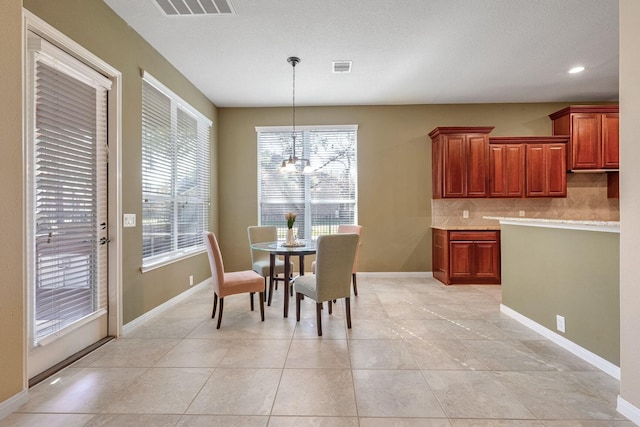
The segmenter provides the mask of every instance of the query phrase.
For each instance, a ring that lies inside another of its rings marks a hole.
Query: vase
[[[293,228],[288,228],[287,230],[286,243],[287,245],[291,245],[295,244],[295,239],[294,232]]]

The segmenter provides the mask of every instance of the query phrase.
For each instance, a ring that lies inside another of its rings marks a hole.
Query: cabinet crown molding
[[[565,115],[573,113],[619,113],[619,105],[615,104],[616,105],[575,105],[569,106],[551,114],[549,116],[551,120],[554,120]]]
[[[487,134],[491,132],[494,128],[494,126],[485,126],[481,127],[437,127],[429,133],[429,137],[433,138],[439,135],[444,134],[462,134],[460,133],[469,134]]]
[[[570,136],[568,135],[561,135],[559,136],[528,136],[514,137],[510,136],[506,137],[489,137],[489,144],[522,144],[533,143],[537,144],[544,143],[568,143]]]

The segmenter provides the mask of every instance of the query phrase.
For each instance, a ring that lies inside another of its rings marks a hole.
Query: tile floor
[[[429,277],[400,277],[362,274],[359,278],[359,296],[352,298],[353,329],[347,330],[341,301],[331,316],[323,312],[323,338],[316,335],[314,302],[305,299],[300,324],[295,322],[295,305],[291,306],[288,320],[282,317],[282,288],[277,292],[262,324],[257,310],[250,313],[246,294],[226,298],[222,329],[218,330],[210,316],[212,291],[202,289],[182,303],[147,321],[124,337],[111,342],[29,391],[29,402],[0,422],[0,426],[209,426],[282,427],[305,426],[334,427],[351,426],[372,427],[387,426],[468,427],[472,426],[625,427],[634,425],[615,411],[619,382],[499,312],[500,286],[444,286]]]

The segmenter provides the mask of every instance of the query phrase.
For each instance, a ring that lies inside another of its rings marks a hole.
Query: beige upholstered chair
[[[217,326],[218,330],[221,325],[221,320],[223,313],[223,305],[224,297],[235,294],[250,292],[250,300],[251,310],[254,311],[253,294],[259,292],[259,299],[261,316],[261,320],[264,321],[264,295],[265,285],[263,277],[251,270],[233,272],[225,273],[221,254],[217,240],[214,234],[210,232],[205,232],[205,237],[212,275],[214,294],[212,317],[213,319],[215,316],[218,299],[220,299],[220,305]]]
[[[316,270],[315,274],[299,276],[293,281],[296,293],[296,320],[300,321],[300,313],[301,299],[303,295],[316,301],[317,330],[318,336],[322,336],[321,316],[322,302],[328,301],[329,314],[332,314],[332,301],[345,297],[347,327],[351,329],[350,296],[350,286],[353,263],[359,239],[358,234],[334,234],[320,236],[317,241],[317,247]]]
[[[359,235],[359,240],[358,245],[355,256],[352,271],[352,281],[354,293],[355,296],[358,296],[357,287],[356,275],[358,267],[358,261],[359,249],[362,244],[360,240],[362,233],[363,227],[359,225],[338,225],[338,234],[350,233]],[[315,260],[312,264],[312,272],[315,272]]]
[[[270,253],[266,251],[251,249],[252,266],[252,270],[264,277],[265,289],[267,284],[267,277],[269,278],[268,305],[271,305],[274,281],[284,281],[284,277],[280,278],[276,276],[279,274],[284,274],[284,262],[276,257],[273,272],[273,277],[270,273]],[[250,245],[256,243],[277,241],[277,230],[276,226],[250,226],[247,231]],[[290,265],[290,272],[294,269],[293,262]]]

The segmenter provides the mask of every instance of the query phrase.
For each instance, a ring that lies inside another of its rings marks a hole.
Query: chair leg
[[[254,311],[254,292],[250,292],[250,307],[251,311]]]
[[[332,314],[332,305],[333,305],[331,300],[329,300],[328,303],[328,313],[331,314]]]
[[[260,304],[261,321],[265,322],[264,321],[265,319],[264,312],[264,307],[265,297],[266,293],[261,291],[259,301],[260,299]]]
[[[267,285],[267,279],[268,278],[264,277],[265,288],[265,292],[263,293],[264,295],[264,300],[266,303],[267,299],[267,291],[266,293]]]
[[[225,298],[220,298],[220,303],[219,312],[218,316],[217,329],[220,329],[221,324],[221,320],[223,313],[223,299]]]
[[[346,317],[347,321],[347,325],[348,329],[351,329],[351,317],[350,302],[350,298],[348,297],[345,298]]]
[[[218,295],[214,292],[214,300],[213,304],[212,319],[215,318],[216,311],[218,299]]]
[[[354,273],[352,274],[352,278],[354,294],[356,297],[358,294],[357,290],[356,273]]]
[[[322,303],[316,303],[316,308],[317,324],[317,328],[318,336],[322,336],[321,314],[322,304]]]
[[[271,277],[270,279],[268,297],[268,301],[267,305],[270,306],[271,306],[273,293],[274,289],[274,283],[275,281],[276,291],[277,289],[277,281],[275,278]]]
[[[300,321],[301,305],[301,293],[296,293],[296,321]]]

